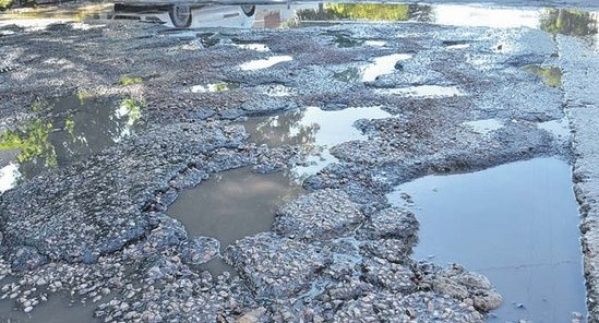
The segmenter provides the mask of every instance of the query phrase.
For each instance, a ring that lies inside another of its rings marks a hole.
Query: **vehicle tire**
[[[169,10],[169,15],[174,27],[181,28],[190,27],[192,19],[191,9],[189,4],[173,4]]]
[[[241,8],[244,14],[249,17],[253,16],[255,12],[256,6],[251,4],[246,4],[248,5],[241,5]]]

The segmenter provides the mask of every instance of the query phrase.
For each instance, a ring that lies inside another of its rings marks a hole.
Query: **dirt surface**
[[[0,260],[1,298],[34,317],[16,316],[20,320],[35,320],[35,306],[66,291],[75,302],[93,303],[96,318],[109,322],[125,321],[256,322],[278,321],[345,322],[366,321],[479,322],[502,302],[489,280],[456,264],[442,267],[410,256],[418,231],[417,215],[390,206],[385,196],[396,185],[424,175],[470,171],[534,157],[551,156],[572,160],[570,141],[542,128],[543,123],[564,118],[564,105],[574,125],[583,127],[596,102],[584,85],[598,82],[571,83],[570,72],[582,66],[567,49],[580,39],[529,28],[458,27],[416,23],[387,24],[357,23],[272,30],[204,29],[182,34],[162,26],[123,21],[99,19],[34,27],[5,24],[0,27],[0,66],[10,67],[0,75],[0,133],[6,133],[61,116],[45,104],[48,99],[74,96],[103,102],[116,112],[133,99],[141,114],[129,131],[104,149],[70,159],[35,176],[22,178],[14,187],[0,195]],[[383,119],[361,119],[355,124],[369,139],[340,143],[329,150],[338,160],[302,182],[310,192],[279,208],[273,230],[239,240],[220,253],[218,240],[187,234],[183,225],[165,213],[180,193],[222,171],[249,166],[259,173],[285,171],[305,162],[308,154],[298,143],[273,147],[252,144],[243,123],[248,117],[272,115],[310,105],[326,110],[379,106],[393,115]],[[594,187],[584,190],[596,175],[578,158],[576,179],[590,178],[577,185],[587,216],[585,222],[590,321],[597,322],[596,287],[597,272],[594,268]],[[340,74],[367,69],[378,58],[396,54],[409,55],[393,62],[392,69],[370,79],[340,78]],[[241,274],[212,276],[197,266],[220,256]],[[564,68],[563,86],[552,87],[528,66]],[[421,85],[457,90],[450,95],[401,95]],[[242,64],[274,57],[290,57],[268,68],[252,70]],[[576,153],[593,156],[583,143],[593,132],[578,131]],[[279,84],[291,90],[288,96],[270,96],[264,88]],[[194,91],[193,85],[236,84],[219,91]],[[472,126],[472,122],[495,120],[501,125],[485,132]],[[263,44],[267,52],[238,45]],[[340,45],[339,38],[350,38],[357,42]],[[68,131],[71,123],[65,121],[61,131]],[[568,92],[570,83],[574,88],[584,94]],[[369,41],[383,42],[383,46],[370,46]],[[589,48],[589,55],[596,55],[596,48]]]

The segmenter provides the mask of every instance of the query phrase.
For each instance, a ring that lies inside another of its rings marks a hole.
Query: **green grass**
[[[136,84],[143,84],[143,80],[142,77],[132,76],[122,76],[120,79],[120,83],[122,86],[126,86]]]

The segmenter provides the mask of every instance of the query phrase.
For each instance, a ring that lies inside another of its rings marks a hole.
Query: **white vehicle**
[[[256,9],[255,5],[251,4],[235,5],[222,5],[190,3],[158,3],[136,2],[123,2],[121,3],[115,3],[113,19],[139,19],[139,21],[161,23],[173,27],[180,28],[225,27],[248,28],[252,26]]]

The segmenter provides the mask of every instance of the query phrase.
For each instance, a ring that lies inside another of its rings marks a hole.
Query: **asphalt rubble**
[[[93,21],[85,23],[56,24],[37,31],[14,26],[2,27],[0,54],[15,69],[0,75],[0,129],[41,116],[29,108],[39,97],[60,97],[81,92],[117,100],[130,97],[144,102],[143,115],[136,134],[100,152],[27,180],[0,196],[0,284],[0,298],[28,313],[45,300],[65,292],[77,301],[96,305],[95,317],[107,322],[131,321],[152,322],[178,321],[191,322],[355,322],[483,322],[485,314],[501,305],[501,298],[488,279],[457,264],[442,266],[410,257],[412,248],[418,240],[418,215],[389,205],[385,196],[396,185],[424,175],[470,171],[541,156],[558,156],[571,160],[570,142],[538,127],[541,122],[563,119],[564,92],[523,69],[527,65],[557,66],[555,39],[544,31],[520,28],[498,30],[480,27],[457,28],[422,24],[381,25],[355,24],[282,30],[213,31],[218,44],[197,50],[186,40],[163,36],[163,28],[116,21]],[[283,171],[303,163],[308,156],[297,146],[266,147],[252,144],[242,123],[246,117],[270,115],[308,105],[329,109],[380,106],[394,116],[387,119],[360,120],[355,125],[367,135],[369,140],[345,142],[330,149],[338,161],[305,180],[302,186],[310,192],[280,207],[272,230],[239,240],[221,252],[219,242],[213,238],[188,236],[183,226],[165,213],[180,191],[199,185],[215,173],[250,165],[257,172]],[[396,63],[394,71],[368,82],[336,81],[334,74],[372,62],[373,58],[398,53],[410,54],[410,59]],[[424,85],[456,86],[462,94],[450,96],[415,97],[385,94],[384,90]],[[294,59],[263,70],[240,71],[239,64],[276,55],[289,55]],[[333,44],[335,34],[386,42],[382,48],[362,46],[339,48]],[[240,276],[225,273],[213,276],[197,267],[219,256],[236,269]],[[190,86],[217,82],[239,83],[241,87],[215,93],[190,93]],[[278,83],[294,90],[293,96],[269,97],[254,88]],[[501,128],[484,133],[468,125],[468,121],[499,119]],[[270,51],[254,51],[231,46],[235,42],[266,44]],[[118,81],[124,75],[140,76],[144,83],[124,86]],[[448,42],[470,44],[468,49],[447,49]]]

